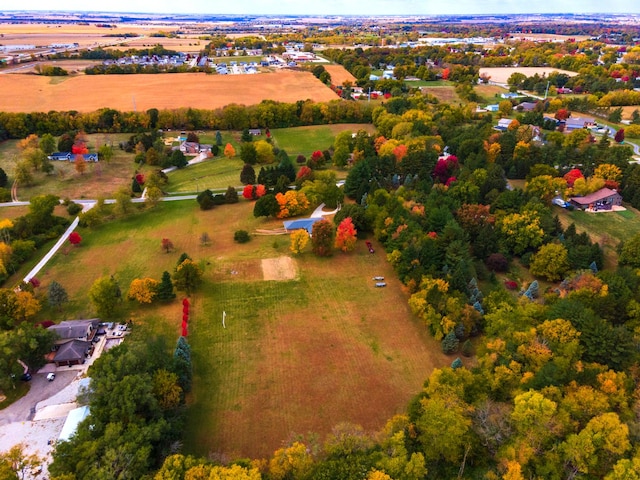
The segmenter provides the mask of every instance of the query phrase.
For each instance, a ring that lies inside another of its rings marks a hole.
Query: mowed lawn
[[[571,223],[575,223],[578,232],[587,232],[593,241],[598,242],[604,250],[606,265],[614,269],[617,258],[616,247],[619,242],[623,242],[640,233],[640,212],[626,205],[627,211],[613,212],[591,213],[578,210],[568,211],[553,206],[565,228]]]
[[[287,152],[294,161],[296,156],[301,154],[308,158],[314,151],[319,150],[324,151],[333,145],[335,138],[337,134],[346,130],[356,133],[360,130],[364,130],[371,134],[375,131],[375,127],[370,124],[333,124],[335,125],[308,126],[278,129],[272,129],[271,133],[276,146],[287,151]]]
[[[225,189],[229,186],[236,187],[240,185],[240,174],[243,165],[242,160],[238,157],[230,159],[219,155],[204,162],[192,165],[185,168],[168,173],[169,181],[166,190],[170,192],[200,192],[206,189],[211,189],[212,191]]]
[[[93,314],[85,295],[96,277],[114,274],[125,292],[132,278],[147,276],[159,278],[163,270],[172,270],[180,253],[185,251],[205,269],[204,283],[193,296],[189,329],[194,361],[194,389],[190,395],[184,451],[205,455],[218,452],[230,457],[262,457],[272,453],[295,434],[317,433],[321,440],[338,422],[358,423],[368,430],[379,430],[392,415],[403,412],[434,367],[451,364],[452,359],[443,355],[438,345],[409,311],[407,298],[379,246],[372,256],[360,240],[353,254],[336,253],[332,258],[320,259],[307,252],[294,258],[293,279],[281,281],[264,281],[261,260],[288,256],[289,239],[285,236],[256,236],[248,244],[238,245],[233,240],[233,232],[241,228],[252,232],[257,228],[276,228],[280,221],[253,218],[251,203],[241,202],[202,213],[194,202],[170,202],[150,211],[93,230],[81,230],[83,244],[57,255],[39,277],[45,289],[52,280],[58,280],[69,292],[73,302],[56,318],[79,318]],[[121,317],[134,320],[135,334],[166,336],[172,346],[179,336],[182,308],[179,300],[167,305],[141,307],[126,301]],[[175,252],[164,254],[160,247],[161,238],[170,238],[176,246]],[[201,246],[198,238],[205,230],[213,238],[210,246]],[[373,275],[386,277],[387,288],[374,288]],[[222,314],[226,311],[226,329],[222,325]]]

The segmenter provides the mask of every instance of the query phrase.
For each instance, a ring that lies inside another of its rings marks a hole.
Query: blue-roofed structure
[[[288,232],[291,232],[295,230],[304,229],[311,235],[313,226],[316,222],[320,221],[324,218],[320,217],[318,218],[307,218],[299,219],[288,221],[283,222],[285,230]]]
[[[59,440],[64,441],[68,441],[76,431],[80,422],[86,418],[90,414],[89,406],[84,406],[77,408],[70,411],[66,419],[61,432],[59,436]]]

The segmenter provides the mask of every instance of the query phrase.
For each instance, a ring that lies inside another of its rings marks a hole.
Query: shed
[[[89,416],[90,412],[89,410],[89,406],[84,406],[71,410],[68,414],[62,429],[58,438],[61,441],[67,441],[74,435],[77,430],[79,423]]]
[[[258,136],[262,134],[261,129],[249,129],[249,134],[250,134],[254,136]]]
[[[622,202],[622,198],[618,191],[607,188],[603,188],[588,195],[580,197],[570,197],[570,203],[574,206],[583,210],[589,209],[596,210],[611,210],[613,206],[620,206]]]
[[[291,232],[295,230],[304,229],[311,235],[312,233],[313,225],[318,221],[322,220],[321,216],[320,218],[311,218],[299,219],[288,221],[283,222],[285,230],[288,232]]]

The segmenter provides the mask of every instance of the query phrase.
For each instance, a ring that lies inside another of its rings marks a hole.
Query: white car
[[[54,380],[56,375],[54,374],[56,373],[50,372],[52,373],[48,373],[46,379],[47,377],[47,380],[51,382],[52,381]]]

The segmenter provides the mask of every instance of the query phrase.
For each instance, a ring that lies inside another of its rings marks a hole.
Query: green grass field
[[[332,146],[336,135],[341,132],[347,130],[355,133],[359,130],[364,130],[372,134],[374,130],[373,125],[367,124],[337,124],[335,125],[329,125],[298,127],[282,129],[272,129],[271,131],[275,144],[286,151],[292,159],[301,154],[308,158],[316,150],[324,150]]]
[[[638,211],[627,206],[628,210],[619,212],[593,213],[589,213],[578,210],[570,211],[554,207],[554,213],[558,213],[560,219],[563,225],[567,226],[572,222],[576,224],[576,227],[579,232],[586,231],[594,241],[598,242],[603,248],[605,256],[605,264],[611,267],[615,266],[617,259],[616,247],[619,242],[623,242],[628,240],[635,235],[640,233],[640,215]]]
[[[242,161],[238,158],[229,159],[222,156],[218,156],[201,163],[197,164],[169,173],[169,182],[166,188],[167,192],[200,192],[206,189],[217,190],[225,190],[229,186],[240,186],[240,172],[242,168]]]
[[[255,236],[249,243],[240,245],[233,241],[233,232],[239,229],[274,228],[281,225],[280,221],[253,218],[252,204],[244,201],[204,212],[192,201],[166,203],[92,230],[81,229],[82,246],[64,248],[39,276],[43,291],[53,279],[60,282],[67,290],[72,301],[59,312],[44,309],[41,318],[86,318],[95,314],[87,301],[87,292],[94,280],[103,275],[115,275],[125,295],[131,280],[138,277],[159,278],[163,270],[172,271],[181,252],[186,252],[205,269],[203,284],[191,298],[190,338],[194,361],[194,390],[189,396],[184,452],[260,458],[271,453],[295,434],[314,432],[322,438],[337,424],[344,421],[361,424],[367,430],[379,430],[392,415],[402,412],[434,367],[451,363],[408,310],[407,298],[383,254],[370,255],[362,242],[351,255],[337,254],[332,258],[317,258],[308,251],[293,259],[282,280],[265,280],[264,274],[275,271],[263,262],[288,256],[289,239],[285,236]],[[140,306],[127,300],[120,309],[119,319],[134,321],[134,335],[161,335],[172,345],[180,333],[182,307],[179,299],[167,305]],[[160,246],[162,238],[171,238],[176,248],[171,254],[164,253]],[[387,277],[387,289],[375,289],[371,277],[381,275]],[[200,246],[199,237],[206,230],[213,240],[210,246]],[[226,312],[226,328],[221,327],[222,312]]]

